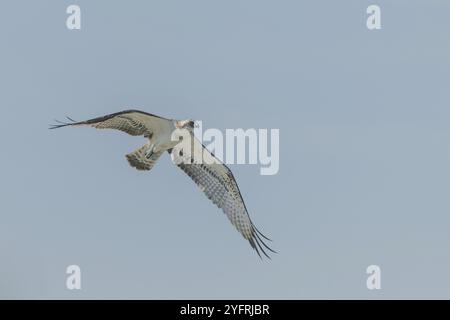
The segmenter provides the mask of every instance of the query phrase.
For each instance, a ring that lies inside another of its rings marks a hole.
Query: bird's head
[[[191,132],[195,129],[194,128],[198,127],[198,126],[195,122],[195,121],[191,119],[186,119],[188,120],[184,120],[176,121],[176,125],[177,129],[185,129]]]

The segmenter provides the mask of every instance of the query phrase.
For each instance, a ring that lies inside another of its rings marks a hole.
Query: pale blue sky
[[[276,1],[272,0],[188,1],[9,1],[2,1],[0,17],[1,61],[0,88],[2,158],[0,169],[0,298],[274,298],[450,298],[450,230],[450,150],[450,89],[450,3],[446,1]],[[277,176],[260,176],[258,166],[231,165],[253,220],[260,230],[274,239],[273,247],[280,252],[270,261],[261,261],[229,223],[224,214],[204,197],[184,173],[173,166],[166,154],[151,172],[139,172],[129,167],[124,156],[144,141],[118,132],[82,128],[51,131],[46,129],[53,119],[67,115],[80,120],[132,107],[170,118],[200,118],[205,128],[280,128],[280,170]],[[76,263],[82,268],[82,291],[70,291],[65,288],[65,267]],[[74,3],[82,7],[82,31],[70,31],[65,27],[66,7]],[[375,2],[382,10],[382,30],[370,31],[366,28],[366,7]],[[382,269],[382,290],[366,290],[366,266],[377,263]]]

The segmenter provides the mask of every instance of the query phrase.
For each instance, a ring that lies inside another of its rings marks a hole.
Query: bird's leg
[[[151,145],[147,150],[145,153],[145,157],[148,159],[150,159],[152,156],[154,152],[155,147],[153,146],[155,145]]]

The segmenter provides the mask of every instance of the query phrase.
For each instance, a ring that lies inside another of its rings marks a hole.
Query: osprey
[[[261,251],[266,257],[270,258],[265,249],[275,253],[262,239],[270,240],[257,229],[251,220],[236,181],[230,169],[203,146],[201,142],[194,137],[195,122],[191,120],[178,120],[168,119],[138,110],[127,110],[84,121],[77,122],[68,117],[69,122],[56,121],[59,124],[51,125],[49,129],[54,129],[69,126],[89,126],[100,129],[116,129],[133,136],[144,136],[148,141],[145,145],[126,155],[129,164],[138,170],[151,170],[162,154],[167,151],[172,157],[173,162],[181,169],[197,184],[207,197],[223,211],[234,226],[250,244],[261,258]],[[183,130],[189,134],[192,150],[192,154],[183,154],[183,149],[179,152],[174,151],[183,139],[176,141],[172,138],[173,134],[177,130]],[[207,160],[200,163],[194,161],[195,156]]]

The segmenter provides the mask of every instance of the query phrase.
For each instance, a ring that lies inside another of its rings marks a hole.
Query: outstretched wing
[[[114,129],[122,131],[133,136],[140,136],[151,137],[154,132],[167,129],[169,126],[171,120],[156,116],[152,114],[137,110],[127,110],[123,111],[84,121],[77,122],[68,117],[69,122],[64,122],[56,121],[59,123],[50,126],[50,129],[54,129],[69,126],[76,126],[87,125],[95,128],[104,129]]]
[[[210,152],[194,137],[192,137],[192,148],[189,156],[176,148],[168,151],[171,153],[173,162],[180,168],[197,184],[207,197],[225,213],[231,222],[256,251],[261,258],[260,251],[267,257],[270,258],[264,249],[274,252],[263,240],[263,238],[270,241],[267,237],[260,233],[251,220],[236,181],[230,169],[225,165]],[[200,159],[203,159],[203,163],[195,163]]]

